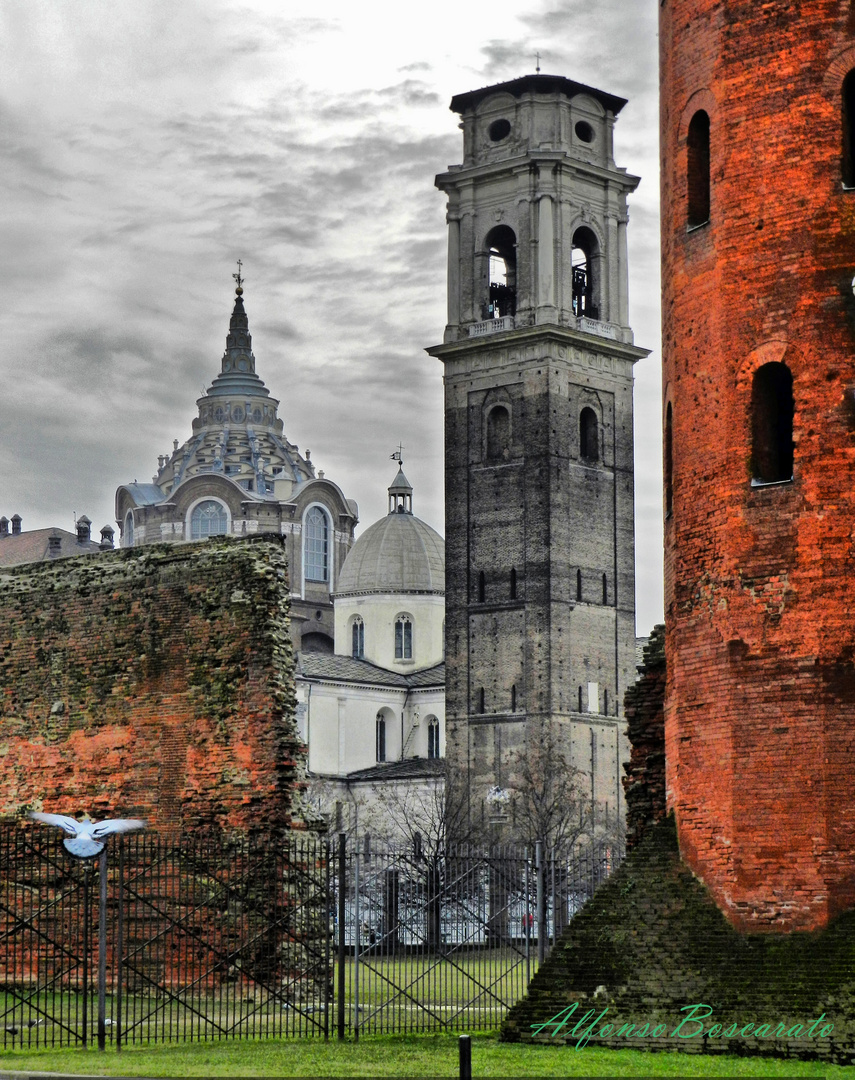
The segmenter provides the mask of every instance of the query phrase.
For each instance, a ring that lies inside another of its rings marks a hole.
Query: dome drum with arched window
[[[116,518],[121,530],[122,547],[164,542],[202,541],[216,537],[274,533],[285,537],[292,589],[292,639],[295,649],[323,647],[332,653],[334,628],[331,593],[352,541],[358,515],[356,504],[346,499],[338,487],[316,471],[308,449],[303,455],[284,435],[278,405],[257,373],[242,288],[237,288],[220,373],[199,400],[191,437],[182,445],[175,439],[171,453],[160,455],[153,482],[124,484],[116,491]]]

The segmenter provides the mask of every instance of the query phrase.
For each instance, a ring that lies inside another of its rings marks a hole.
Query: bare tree
[[[524,750],[514,753],[509,760],[510,778],[508,784],[512,833],[520,842],[532,844],[540,840],[548,850],[569,850],[582,839],[592,837],[594,832],[594,814],[590,797],[582,789],[588,777],[570,764],[551,725],[545,725],[540,738],[532,739]]]

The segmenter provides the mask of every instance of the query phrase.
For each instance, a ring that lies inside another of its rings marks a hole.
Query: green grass
[[[354,1042],[290,1041],[258,1041],[176,1044],[101,1053],[91,1050],[0,1052],[0,1075],[10,1072],[56,1072],[110,1076],[187,1077],[218,1076],[336,1077],[359,1076],[392,1077],[458,1077],[458,1038],[448,1035],[366,1037]],[[855,1069],[802,1061],[724,1056],[709,1056],[584,1048],[578,1052],[562,1046],[502,1044],[493,1035],[472,1036],[473,1077],[570,1077],[574,1076],[647,1077],[727,1076],[732,1077],[824,1077],[853,1080]]]

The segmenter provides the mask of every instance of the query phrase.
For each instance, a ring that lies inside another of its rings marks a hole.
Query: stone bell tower
[[[443,362],[445,383],[447,751],[452,777],[469,795],[470,821],[513,825],[514,770],[527,750],[557,746],[578,771],[580,797],[592,800],[598,823],[612,825],[623,816],[622,763],[629,756],[621,713],[624,692],[634,677],[633,364],[648,352],[633,345],[627,302],[626,198],[639,182],[613,160],[613,124],[625,100],[564,78],[537,74],[456,96],[450,108],[462,117],[463,162],[436,177],[437,186],[449,197],[448,321],[443,344],[427,350]]]

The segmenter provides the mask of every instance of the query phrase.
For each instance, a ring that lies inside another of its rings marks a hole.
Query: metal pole
[[[542,965],[545,957],[546,927],[544,898],[543,847],[542,841],[538,840],[536,844],[536,886],[537,920],[538,929],[537,934],[537,950],[538,966]]]
[[[462,1034],[459,1038],[459,1074],[460,1080],[472,1080],[471,1045],[471,1036]]]
[[[530,921],[529,916],[531,899],[530,896],[530,868],[529,851],[527,847],[524,852],[525,866],[525,880],[524,895],[525,899],[523,912],[526,974],[526,986],[531,982],[530,963]]]
[[[345,938],[346,896],[347,877],[346,872],[346,835],[342,831],[339,835],[338,900],[338,967],[337,1036],[340,1041],[345,1040],[345,987],[346,983],[345,956]]]
[[[355,935],[353,976],[354,984],[354,1020],[353,1024],[354,1042],[358,1041],[359,1033],[359,970],[360,930],[359,854],[358,846],[355,855],[354,871],[355,887],[355,901],[354,905],[355,915]]]
[[[117,971],[115,992],[116,1030],[115,1043],[117,1052],[121,1052],[122,1036],[122,987],[124,976],[124,959],[123,944],[124,922],[123,914],[124,908],[124,897],[123,893],[124,877],[124,836],[119,835],[119,851],[117,897],[118,902],[117,913],[117,948],[116,971]]]
[[[88,1019],[89,997],[89,966],[90,962],[89,947],[90,938],[89,915],[89,893],[91,881],[91,867],[86,865],[83,872],[84,882],[84,910],[83,914],[84,922],[83,955],[83,1006],[82,1029],[82,1044],[85,1049],[88,1045]]]
[[[104,1051],[106,1047],[106,921],[107,895],[107,852],[106,846],[101,849],[99,857],[99,957],[98,980],[98,1021],[97,1030],[99,1051]]]
[[[324,1042],[329,1041],[329,1024],[330,1020],[329,1011],[331,993],[330,977],[331,947],[330,914],[331,876],[330,843],[327,838],[323,843],[323,854],[325,870],[324,895],[325,899],[325,961],[323,986],[324,1002]]]

